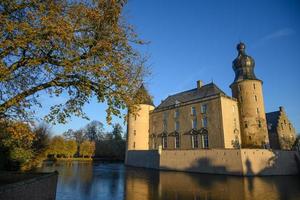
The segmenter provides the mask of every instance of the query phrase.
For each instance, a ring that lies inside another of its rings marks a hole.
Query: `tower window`
[[[257,114],[259,114],[259,108],[256,109]]]
[[[254,82],[253,87],[255,90],[256,88],[256,86]]]
[[[133,144],[133,148],[135,149],[135,141]]]
[[[244,123],[244,127],[247,128],[248,128],[248,125],[246,121]]]
[[[261,122],[262,121],[258,120],[258,127],[261,128],[262,126]]]
[[[257,96],[255,94],[255,100],[257,103]]]
[[[253,139],[251,138],[253,137],[249,136],[249,140]]]
[[[136,134],[136,130],[134,130],[134,137]]]

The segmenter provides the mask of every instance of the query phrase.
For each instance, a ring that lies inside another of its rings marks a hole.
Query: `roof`
[[[266,118],[268,126],[271,124],[271,130],[272,130],[277,127],[278,123],[278,120],[280,115],[280,111],[276,111],[272,112],[266,113]]]
[[[163,100],[161,104],[157,106],[155,110],[165,108],[176,104],[177,103],[184,103],[189,101],[201,99],[212,96],[222,94],[222,95],[226,95],[224,92],[213,83],[208,83],[210,84],[207,84],[198,89],[199,88],[194,88],[194,89],[182,92],[169,96],[164,100]]]

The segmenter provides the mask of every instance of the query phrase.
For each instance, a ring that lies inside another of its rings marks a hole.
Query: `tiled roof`
[[[177,103],[183,103],[194,100],[201,99],[219,94],[226,95],[224,92],[213,83],[209,83],[209,84],[202,86],[199,90],[198,88],[194,88],[194,89],[182,92],[169,96],[164,100],[163,100],[161,104],[157,106],[155,110],[165,108],[176,104]]]

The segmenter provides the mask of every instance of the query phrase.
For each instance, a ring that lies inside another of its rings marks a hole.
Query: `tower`
[[[144,86],[143,83],[137,92],[136,97],[137,99],[138,97],[138,109],[135,115],[129,112],[128,114],[127,135],[127,150],[148,150],[149,148],[149,119],[150,111],[154,109],[154,106],[151,98]]]
[[[245,51],[245,44],[239,43],[237,46],[238,56],[233,62],[233,69],[235,73],[235,77],[234,82],[230,85],[232,92],[232,96],[237,99],[238,103],[239,110],[241,131],[242,147],[245,148],[254,148],[252,147],[260,148],[264,147],[269,144],[268,132],[265,114],[263,94],[262,87],[262,81],[256,78],[254,71],[255,62],[253,58],[247,55]]]

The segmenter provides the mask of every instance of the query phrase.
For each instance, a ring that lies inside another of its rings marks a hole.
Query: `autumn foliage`
[[[107,122],[111,121],[111,115],[121,116],[121,110],[128,107],[134,111],[136,99],[134,95],[142,80],[146,70],[144,66],[145,60],[133,47],[137,44],[144,44],[138,38],[131,25],[128,24],[122,16],[122,10],[126,2],[122,0],[89,0],[85,1],[49,0],[26,0],[22,1],[12,0],[1,0],[0,5],[0,118],[11,119],[26,119],[31,117],[33,113],[32,107],[41,105],[39,95],[46,95],[53,97],[62,95],[67,97],[64,103],[53,105],[50,112],[45,119],[52,122],[65,123],[67,118],[72,115],[86,117],[82,108],[93,96],[100,102],[108,103],[107,114]]]

